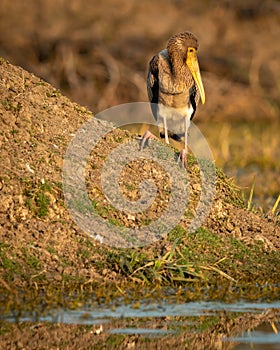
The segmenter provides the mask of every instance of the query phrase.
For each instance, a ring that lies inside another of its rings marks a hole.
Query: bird
[[[147,78],[147,90],[153,116],[159,129],[161,138],[164,138],[166,143],[169,144],[169,137],[179,142],[184,136],[184,147],[179,155],[178,160],[184,168],[186,163],[188,133],[188,129],[196,111],[199,101],[203,104],[205,103],[205,92],[201,77],[197,55],[198,45],[198,40],[194,34],[188,31],[186,31],[173,35],[168,41],[165,49],[154,55],[150,61]],[[150,131],[146,131],[142,137],[140,144],[140,149],[143,150],[145,143],[156,137]]]

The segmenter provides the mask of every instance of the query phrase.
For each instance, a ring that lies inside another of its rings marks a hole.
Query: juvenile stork
[[[201,78],[197,56],[198,42],[196,37],[190,32],[182,32],[171,37],[167,43],[167,47],[154,56],[150,61],[147,82],[148,96],[151,104],[152,112],[160,131],[160,136],[165,138],[165,142],[169,145],[169,136],[177,141],[184,137],[185,141],[184,149],[179,154],[178,162],[182,162],[184,168],[185,162],[187,151],[188,130],[190,122],[194,115],[200,99],[203,105],[205,102],[205,93]],[[140,147],[142,150],[146,141],[155,137],[150,131],[146,131],[141,140]]]

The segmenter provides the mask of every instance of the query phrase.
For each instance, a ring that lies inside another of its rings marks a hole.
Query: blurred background
[[[206,93],[206,104],[199,108],[194,120],[208,140],[218,166],[222,167],[228,176],[236,178],[236,182],[248,195],[254,182],[254,204],[266,211],[272,208],[279,194],[280,149],[279,145],[280,125],[280,0],[197,0],[193,1],[173,0],[150,1],[146,0],[91,0],[0,0],[0,55],[15,65],[19,65],[54,85],[72,100],[88,107],[94,114],[108,107],[129,102],[147,101],[146,80],[148,62],[155,53],[164,48],[169,37],[175,33],[187,30],[192,31],[199,39],[199,60]]]

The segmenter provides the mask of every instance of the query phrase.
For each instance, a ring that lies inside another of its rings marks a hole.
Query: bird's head
[[[198,41],[196,37],[190,32],[182,32],[171,37],[168,42],[167,47],[168,52],[171,57],[175,57],[181,61],[181,64],[186,65],[190,71],[195,82],[198,88],[200,95],[201,101],[204,105],[205,101],[205,93],[201,77],[199,65],[197,55],[198,45]]]

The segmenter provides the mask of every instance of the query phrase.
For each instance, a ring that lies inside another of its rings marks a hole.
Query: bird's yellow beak
[[[191,72],[199,91],[202,104],[206,103],[205,102],[205,93],[201,77],[198,61],[196,53],[196,49],[192,47],[189,47],[188,49],[186,63]]]

